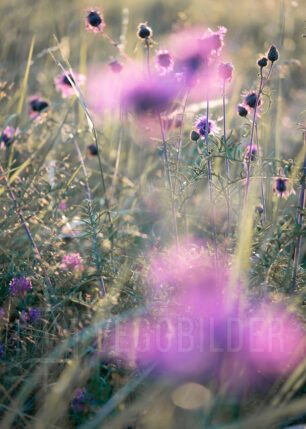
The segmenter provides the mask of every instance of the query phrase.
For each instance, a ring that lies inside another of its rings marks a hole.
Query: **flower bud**
[[[148,23],[141,23],[138,25],[137,36],[141,39],[148,39],[152,37],[153,33],[152,29],[146,24]]]
[[[244,117],[246,117],[248,114],[248,110],[242,105],[238,105],[237,109],[239,116]]]
[[[257,63],[258,65],[261,69],[265,67],[266,67],[268,62],[266,57],[263,57],[259,59]]]
[[[277,49],[274,45],[272,45],[269,50],[268,53],[268,58],[272,63],[278,60],[279,58],[279,53]]]
[[[197,142],[200,138],[200,134],[197,132],[193,130],[192,132],[191,130],[190,138],[192,141]]]

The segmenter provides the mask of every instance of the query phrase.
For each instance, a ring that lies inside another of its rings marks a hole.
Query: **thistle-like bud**
[[[190,136],[191,141],[197,142],[200,138],[200,134],[194,130],[192,130]]]
[[[148,39],[152,37],[153,33],[152,29],[146,24],[148,23],[141,23],[138,25],[137,36],[141,39]]]
[[[243,105],[239,105],[238,104],[237,109],[239,116],[244,117],[246,117],[248,115],[248,111]]]
[[[268,61],[266,57],[263,57],[259,59],[257,63],[258,65],[261,69],[267,66]]]
[[[274,45],[272,45],[269,50],[268,53],[268,58],[272,63],[278,60],[279,58],[279,53],[277,49]]]

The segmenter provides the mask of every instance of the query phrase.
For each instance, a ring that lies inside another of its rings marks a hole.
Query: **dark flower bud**
[[[98,26],[102,23],[102,19],[101,17],[97,11],[90,11],[87,16],[87,19],[89,23],[92,27],[100,27]]]
[[[263,206],[264,205],[260,204],[258,205],[257,205],[255,209],[258,214],[261,215],[263,214],[264,210]]]
[[[98,155],[98,151],[96,145],[94,144],[92,144],[87,147],[87,152],[89,156],[96,156]]]
[[[141,39],[148,39],[152,37],[153,33],[152,29],[145,23],[141,23],[138,25],[137,36]]]
[[[246,117],[248,114],[248,110],[242,105],[238,105],[237,109],[238,111],[239,116],[244,117]]]
[[[276,181],[276,191],[281,194],[283,194],[287,189],[287,180],[282,178],[278,178]]]
[[[190,139],[195,142],[197,142],[200,138],[200,134],[197,132],[193,130],[190,135]]]
[[[255,108],[257,103],[258,97],[256,93],[257,92],[251,92],[246,95],[244,100],[245,104],[251,108]],[[260,103],[259,101],[258,106]]]
[[[121,73],[122,69],[123,71],[123,66],[118,60],[114,60],[112,61],[108,64],[112,71],[117,74]]]
[[[48,107],[48,103],[45,101],[38,99],[34,99],[30,101],[30,105],[31,109],[35,112],[40,112],[44,110]]]
[[[269,50],[268,53],[268,58],[272,63],[278,60],[279,58],[279,53],[277,49],[274,45],[272,45]]]
[[[268,62],[266,57],[263,57],[259,59],[257,63],[260,68],[262,68],[266,67]]]

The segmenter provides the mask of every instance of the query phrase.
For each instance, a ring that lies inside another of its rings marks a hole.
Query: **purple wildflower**
[[[79,253],[70,253],[65,255],[64,254],[61,265],[62,270],[69,271],[83,271],[84,269],[83,262],[82,264],[82,259]]]
[[[196,130],[200,135],[201,137],[205,138],[206,132],[207,123],[207,119],[206,116],[201,116],[196,120],[195,125]],[[211,120],[209,120],[208,123],[208,134],[214,134],[218,131],[218,127],[216,125],[215,121]]]
[[[5,317],[6,313],[5,309],[2,307],[0,307],[0,319],[3,319]]]
[[[86,388],[78,388],[75,392],[73,397],[71,401],[70,402],[70,406],[73,412],[75,413],[79,413],[85,410],[86,406],[90,405],[90,404],[93,400],[93,398],[88,392]]]
[[[15,137],[18,132],[19,131],[12,127],[7,126],[3,131],[0,137],[0,147],[2,148],[6,148],[10,146],[13,142]]]
[[[40,309],[34,307],[30,307],[28,313],[29,318],[32,323],[39,321],[41,317],[41,313]]]
[[[22,310],[20,315],[20,319],[23,324],[31,323],[35,323],[39,321],[41,317],[41,313],[39,309],[38,308],[30,307],[28,311]]]
[[[256,161],[258,153],[257,147],[252,145],[251,151],[249,145],[245,150],[244,155],[244,159],[247,163],[248,162],[250,158],[251,163],[252,162]]]
[[[12,279],[9,285],[11,295],[14,296],[20,296],[25,297],[27,293],[32,291],[32,284],[30,280],[25,277],[21,276],[22,277],[16,277]]]

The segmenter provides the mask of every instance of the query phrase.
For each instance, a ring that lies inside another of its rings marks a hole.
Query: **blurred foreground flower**
[[[291,371],[302,360],[305,350],[305,333],[295,317],[290,315],[285,307],[269,302],[262,305],[248,302],[240,286],[234,287],[230,284],[226,258],[219,254],[222,263],[217,266],[215,261],[201,247],[192,244],[184,245],[179,250],[172,248],[161,254],[153,255],[150,259],[150,268],[147,281],[151,288],[150,307],[148,315],[119,325],[112,333],[107,346],[112,356],[122,359],[130,365],[155,363],[158,371],[164,371],[177,376],[214,374],[218,377],[225,376],[230,386],[235,387],[247,380],[252,380],[261,374],[268,375],[282,374]]]
[[[156,59],[156,68],[158,72],[162,75],[168,74],[169,73],[173,71],[174,66],[174,62],[173,58],[169,52],[170,51],[164,50],[160,50],[157,52]]]

